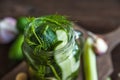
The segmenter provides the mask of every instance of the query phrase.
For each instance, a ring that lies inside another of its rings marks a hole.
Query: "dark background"
[[[61,0],[0,0],[0,18],[2,18],[8,16],[12,16],[16,18],[17,18],[20,16],[40,16],[50,14],[60,14],[68,16],[69,18],[75,22],[76,22],[84,28],[91,31],[95,33],[99,33],[101,34],[110,32],[116,29],[120,24],[120,0],[63,0],[65,1]],[[0,45],[0,67],[2,71],[0,71],[0,76],[2,76],[5,72],[13,68],[9,65],[6,64],[15,64],[11,62],[7,62],[10,60],[6,57],[7,52],[9,49],[10,44],[6,44],[8,45]],[[120,44],[118,44],[118,45],[112,52],[112,57],[114,69],[114,71],[112,75],[112,79],[115,80],[120,80],[120,77],[118,77],[118,73],[120,73],[120,67],[119,69],[120,63]],[[6,68],[6,71],[5,70]]]

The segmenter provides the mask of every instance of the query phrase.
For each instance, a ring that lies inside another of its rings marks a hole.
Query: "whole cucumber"
[[[20,34],[10,48],[8,57],[11,59],[16,60],[22,60],[23,58],[22,49],[21,49],[24,38],[25,37],[21,34]]]

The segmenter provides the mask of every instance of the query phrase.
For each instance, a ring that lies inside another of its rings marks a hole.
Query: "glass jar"
[[[25,55],[26,62],[28,63],[29,71],[28,69],[30,76],[30,80],[76,80],[78,76],[79,72],[80,62],[80,55],[82,51],[83,47],[83,40],[82,40],[83,38],[82,33],[77,31],[74,31],[73,28],[68,27],[69,31],[69,39],[66,45],[63,47],[59,49],[51,51],[40,50],[38,49],[39,50],[34,50],[34,48],[29,45],[28,44],[28,40],[26,40],[27,35],[28,36],[30,36],[32,35],[27,32],[25,33],[25,37],[22,48],[23,52],[24,57]],[[39,23],[39,20],[38,21]],[[31,29],[30,30],[31,32]]]

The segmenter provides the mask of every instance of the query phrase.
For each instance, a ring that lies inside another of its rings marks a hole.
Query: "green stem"
[[[88,38],[85,43],[84,51],[83,58],[83,62],[84,70],[85,80],[98,80],[97,69],[96,60],[96,56],[92,48],[92,42],[93,42],[91,38]]]
[[[54,23],[58,25],[62,25],[61,24],[54,20],[47,18],[43,18],[46,20]]]
[[[40,44],[41,44],[41,42],[34,30],[34,27],[32,25],[32,29],[33,33]]]
[[[56,71],[52,65],[48,64],[52,70],[55,76],[58,80],[61,80]]]
[[[39,68],[39,71],[41,79],[44,79],[45,73],[45,66],[41,65]]]

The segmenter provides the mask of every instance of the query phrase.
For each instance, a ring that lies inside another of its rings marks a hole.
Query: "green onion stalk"
[[[88,37],[85,43],[84,50],[84,52],[82,56],[83,56],[83,64],[84,68],[83,66],[84,70],[83,69],[84,72],[85,80],[98,80],[97,69],[96,60],[96,56],[94,51],[93,50],[93,42],[92,38]]]

